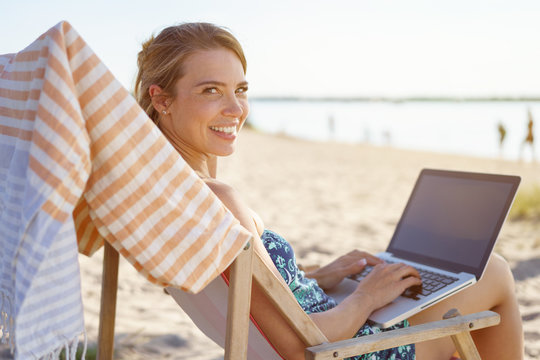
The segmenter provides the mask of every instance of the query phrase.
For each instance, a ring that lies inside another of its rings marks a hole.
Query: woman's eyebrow
[[[226,86],[226,83],[214,80],[205,80],[200,82],[195,85],[196,87],[208,85],[225,86]],[[248,82],[247,81],[243,81],[239,83],[238,82],[237,86],[247,86],[248,84]]]

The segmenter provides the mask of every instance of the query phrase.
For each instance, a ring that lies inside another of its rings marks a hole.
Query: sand
[[[304,264],[323,264],[356,247],[373,252],[381,251],[386,247],[420,169],[435,168],[514,174],[522,176],[522,189],[540,183],[540,164],[401,150],[367,145],[314,142],[262,134],[245,129],[241,135],[238,150],[234,155],[221,161],[218,176],[238,190],[249,205],[262,217],[266,226],[282,234],[292,243],[299,261]],[[203,335],[170,297],[159,288],[149,283],[122,258],[120,269],[115,345],[117,359],[220,359],[224,351]],[[516,279],[516,288],[524,324],[526,359],[540,359],[540,223],[532,221],[506,221],[495,249],[509,261]],[[86,327],[90,344],[95,344],[97,337],[100,291],[102,250],[91,258],[80,255]]]
[[[373,252],[381,251],[386,247],[416,178],[422,167],[514,174],[522,176],[521,189],[540,183],[540,164],[410,151],[364,145],[305,141],[244,130],[240,138],[237,152],[233,156],[220,160],[218,177],[236,188],[245,200],[262,218],[266,226],[284,235],[292,244],[299,262],[306,264],[325,264],[335,257],[358,247]],[[223,351],[199,331],[171,298],[159,288],[145,281],[126,261],[121,261],[116,327],[116,339],[117,359],[222,359]],[[524,324],[526,359],[540,359],[540,223],[531,221],[506,221],[495,250],[508,260],[513,270]],[[86,322],[89,340],[95,343],[97,335],[100,290],[101,252],[90,258],[80,257]]]

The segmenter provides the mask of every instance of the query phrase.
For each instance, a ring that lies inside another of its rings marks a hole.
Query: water
[[[534,135],[537,144],[540,138],[540,102],[403,102],[399,103],[385,102],[291,101],[252,100],[249,121],[254,127],[262,131],[275,134],[284,134],[295,137],[318,141],[336,141],[352,143],[365,143],[403,148],[495,158],[520,159],[520,150],[527,133],[528,109],[535,120]],[[506,134],[502,149],[499,146],[499,134],[497,127],[500,122],[505,126]],[[525,146],[522,152],[522,159],[527,160],[532,159],[532,148]],[[538,160],[538,149],[534,149]]]

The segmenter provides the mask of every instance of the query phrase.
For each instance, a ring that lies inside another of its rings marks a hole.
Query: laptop
[[[411,265],[420,271],[423,283],[421,287],[410,288],[391,303],[371,314],[369,320],[376,325],[385,328],[403,320],[472,285],[481,278],[501,228],[511,206],[521,178],[514,176],[429,169],[423,169],[419,176],[386,251],[376,255],[387,262],[397,262]],[[329,294],[339,302],[352,292],[371,268],[367,267],[362,273],[347,278]]]

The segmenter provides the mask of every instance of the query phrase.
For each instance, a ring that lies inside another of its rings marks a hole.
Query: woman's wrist
[[[311,268],[310,271],[305,271],[305,276],[308,278],[313,279],[317,282],[318,286],[324,290],[326,290],[329,288],[326,286],[325,279],[325,274],[320,271],[321,267],[317,267],[315,268]]]
[[[356,306],[363,309],[368,312],[368,316],[370,314],[378,308],[376,299],[372,294],[366,291],[357,290],[347,297],[351,301],[355,302]]]
[[[353,337],[358,330],[367,320],[372,311],[374,298],[368,294],[354,292],[342,301],[339,305],[332,309],[321,313],[315,313],[310,315],[330,341],[335,341],[349,339]]]
[[[304,271],[307,277],[313,278],[313,276],[312,275],[317,272],[317,270],[321,268],[321,266],[319,265],[305,265],[298,263],[297,265],[300,270]]]

